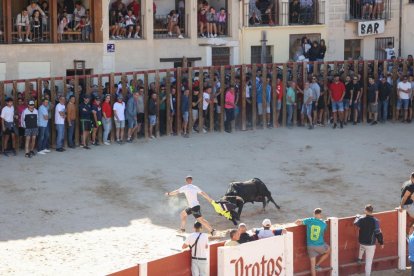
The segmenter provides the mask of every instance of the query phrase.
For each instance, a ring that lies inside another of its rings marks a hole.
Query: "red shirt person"
[[[343,128],[343,113],[344,109],[343,102],[343,98],[345,94],[345,85],[340,81],[339,76],[340,75],[335,75],[334,80],[329,87],[330,98],[331,100],[333,117],[334,121],[333,128],[337,128],[337,112],[339,112],[340,128]]]
[[[103,141],[105,145],[110,145],[110,139],[108,139],[108,137],[111,131],[112,127],[112,113],[113,113],[110,101],[111,101],[111,95],[107,94],[102,105],[102,121],[104,130],[103,137]]]

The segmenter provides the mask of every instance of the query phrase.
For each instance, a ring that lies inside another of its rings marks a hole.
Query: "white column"
[[[149,40],[147,41],[152,41],[154,36],[153,35],[154,18],[153,4],[153,0],[143,0],[145,1],[141,1],[142,8],[141,9],[141,13],[143,17],[142,19],[143,23],[143,31],[142,29],[144,39]]]
[[[240,59],[240,48],[236,46],[230,48],[230,63],[231,65],[235,65],[240,64],[239,57]]]
[[[287,234],[284,234],[284,259],[285,269],[284,267],[285,273],[285,275],[292,275],[294,274],[293,260],[294,259],[293,255],[293,233],[288,231]]]
[[[147,267],[147,263],[143,263],[139,264],[139,275],[142,276],[147,276],[148,272]]]
[[[399,270],[406,270],[406,242],[407,244],[406,237],[406,210],[401,211],[403,212],[397,211],[398,215],[398,254],[399,258],[398,267]]]
[[[339,275],[339,271],[338,240],[338,218],[334,217],[329,217],[331,218],[328,218],[330,222],[330,243],[331,251],[330,260],[332,269],[331,276],[337,276]]]
[[[205,47],[206,53],[205,67],[206,66],[212,66],[212,48],[211,46],[207,46]]]

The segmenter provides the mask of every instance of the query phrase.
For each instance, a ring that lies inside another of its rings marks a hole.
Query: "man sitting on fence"
[[[253,239],[262,239],[280,235],[285,234],[288,232],[284,229],[278,229],[272,230],[270,229],[272,225],[270,219],[264,219],[262,223],[263,228],[255,229],[254,232]]]

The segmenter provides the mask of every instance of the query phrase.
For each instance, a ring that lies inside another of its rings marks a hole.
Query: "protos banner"
[[[277,236],[243,244],[236,246],[222,247],[218,248],[218,276],[258,276],[264,275],[268,276],[272,275],[281,276],[289,276],[293,275],[293,234],[289,232],[281,236]]]

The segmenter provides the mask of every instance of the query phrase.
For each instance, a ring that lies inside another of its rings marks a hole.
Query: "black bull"
[[[277,209],[281,209],[280,208],[271,196],[271,192],[267,189],[266,185],[258,178],[254,178],[244,182],[234,182],[230,183],[227,191],[223,199],[228,201],[236,205],[238,209],[238,215],[240,219],[240,217],[244,204],[248,202],[254,203],[255,202],[263,202],[263,210],[264,212],[267,203],[271,202],[275,205]]]

